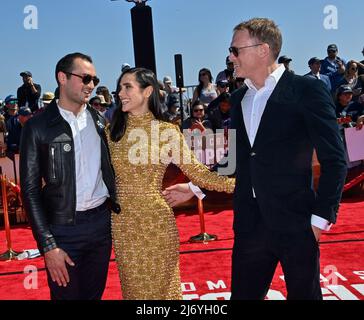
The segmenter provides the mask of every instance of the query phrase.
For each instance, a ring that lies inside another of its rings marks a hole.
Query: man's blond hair
[[[250,37],[253,37],[259,40],[260,42],[268,44],[271,50],[273,58],[277,59],[280,53],[282,46],[282,36],[280,31],[278,27],[275,22],[269,19],[265,18],[254,18],[247,21],[242,22],[234,28],[234,32],[238,31],[247,30],[249,33]]]

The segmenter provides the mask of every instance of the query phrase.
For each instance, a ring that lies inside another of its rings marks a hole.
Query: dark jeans
[[[306,229],[295,233],[285,233],[271,230],[267,228],[261,218],[258,206],[256,204],[252,209],[257,218],[255,226],[251,231],[244,233],[239,233],[235,231],[235,238],[232,259],[232,278],[231,289],[232,291],[231,300],[263,300],[266,296],[275,272],[278,262],[280,262],[284,273],[287,290],[287,299],[292,300],[322,300],[322,296],[319,279],[320,275],[319,258],[319,247],[311,228]]]
[[[57,282],[53,282],[48,271],[47,272],[50,291],[52,300],[100,300],[105,288],[108,270],[112,244],[111,237],[111,214],[105,203],[97,208],[82,212],[76,212],[76,218],[75,225],[51,225],[51,231],[57,241],[57,246],[66,252],[75,264],[75,266],[70,266],[66,263],[68,272],[70,277],[70,281],[66,287],[62,287],[58,286]]]

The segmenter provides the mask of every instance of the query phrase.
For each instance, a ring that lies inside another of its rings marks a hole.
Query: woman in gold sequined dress
[[[116,258],[124,299],[142,300],[153,299],[182,299],[179,264],[179,236],[173,211],[162,196],[162,180],[169,162],[174,162],[193,183],[210,190],[233,192],[235,184],[235,179],[223,177],[211,172],[196,160],[186,144],[183,136],[175,125],[163,121],[160,110],[158,83],[153,72],[142,68],[133,68],[123,73],[118,85],[118,95],[121,107],[116,110],[110,126],[110,150],[116,176],[117,196],[122,209],[121,214],[112,216],[112,233]]]

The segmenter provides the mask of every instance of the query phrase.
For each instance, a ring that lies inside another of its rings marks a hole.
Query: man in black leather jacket
[[[114,172],[111,164],[104,127],[104,119],[87,104],[93,90],[99,81],[91,58],[81,53],[74,53],[61,58],[56,67],[56,77],[60,92],[59,100],[53,100],[44,112],[34,117],[24,125],[20,147],[20,171],[21,189],[24,206],[29,218],[34,236],[41,252],[44,256],[52,300],[101,299],[105,287],[111,250],[111,210],[120,213],[120,207],[115,201],[115,187]]]

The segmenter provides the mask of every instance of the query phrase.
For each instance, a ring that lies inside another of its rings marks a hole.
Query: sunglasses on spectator
[[[236,57],[237,57],[239,56],[239,52],[241,49],[253,47],[259,46],[263,44],[264,43],[260,43],[258,44],[252,45],[240,47],[233,47],[233,46],[228,49],[230,53],[231,53]]]
[[[79,75],[69,72],[64,71],[65,74],[67,74],[75,76],[80,78],[81,80],[82,78],[82,82],[84,85],[88,85],[92,80],[94,84],[94,86],[96,86],[98,85],[100,81],[98,77],[89,75],[90,74],[82,75],[84,76]]]
[[[101,103],[95,102],[91,104],[93,105],[92,106],[100,107],[101,105]]]
[[[205,110],[203,109],[194,109],[193,112],[202,112]]]
[[[357,68],[353,67],[351,67],[350,70],[355,71],[357,71]]]
[[[207,75],[207,73],[200,73],[199,77],[200,75],[200,77],[203,76]]]
[[[15,100],[11,100],[13,101],[10,101],[6,104],[15,105],[17,104],[17,101]]]

